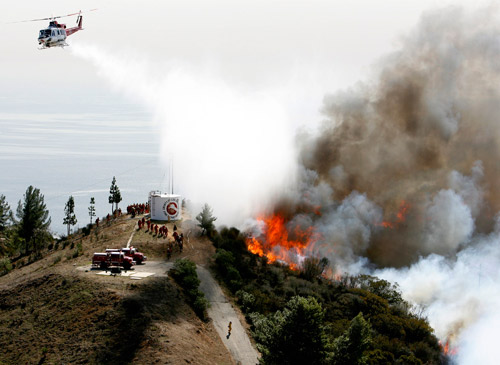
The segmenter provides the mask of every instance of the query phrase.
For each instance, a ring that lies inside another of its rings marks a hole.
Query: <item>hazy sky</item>
[[[6,24],[15,21],[64,14],[94,8],[100,10],[84,15],[84,31],[69,37],[68,43],[82,43],[96,45],[124,57],[143,60],[159,67],[168,62],[174,62],[191,67],[208,67],[219,72],[221,77],[240,87],[251,88],[269,87],[286,83],[292,80],[305,84],[311,97],[303,103],[311,103],[326,90],[332,91],[352,84],[368,73],[373,62],[397,46],[398,38],[412,28],[423,12],[431,8],[460,3],[456,1],[417,0],[353,1],[257,1],[129,1],[125,0],[91,1],[56,0],[45,2],[28,0],[18,2],[4,1],[0,6],[0,27],[3,35],[0,62],[0,97],[3,103],[21,105],[25,111],[52,100],[46,108],[55,111],[77,103],[83,109],[97,103],[99,98],[114,95],[97,74],[94,65],[72,56],[70,52],[60,49],[38,51],[36,39],[39,29],[46,27],[46,22]],[[63,19],[68,26],[73,26],[76,17]],[[319,108],[321,100],[316,100],[316,105],[311,105],[311,110]],[[55,103],[55,97],[64,103]]]

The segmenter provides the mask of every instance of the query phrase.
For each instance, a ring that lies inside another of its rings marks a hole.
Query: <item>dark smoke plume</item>
[[[277,201],[276,210],[301,224],[313,224],[323,239],[313,248],[344,268],[364,257],[379,267],[408,265],[420,257],[433,253],[452,256],[465,246],[474,234],[491,232],[495,223],[494,215],[500,209],[500,197],[496,190],[496,182],[500,181],[500,160],[498,119],[500,115],[500,32],[488,10],[470,16],[456,7],[426,14],[415,31],[404,39],[400,50],[382,60],[375,80],[324,98],[323,112],[326,118],[317,135],[302,134],[299,138],[301,171],[297,190],[284,195]]]

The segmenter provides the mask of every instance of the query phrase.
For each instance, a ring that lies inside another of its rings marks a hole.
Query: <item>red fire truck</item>
[[[106,269],[116,267],[120,267],[128,271],[135,264],[132,258],[127,256],[122,252],[116,251],[118,252],[94,253],[92,261],[92,266],[96,267],[100,267],[102,269]]]
[[[146,256],[142,253],[137,251],[137,249],[132,246],[128,248],[116,249],[106,249],[106,252],[122,252],[127,256],[132,258],[138,266],[139,265],[143,263],[143,262],[147,260],[147,256]]]

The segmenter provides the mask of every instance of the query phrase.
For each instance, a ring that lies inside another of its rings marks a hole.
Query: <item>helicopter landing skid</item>
[[[64,50],[64,46],[65,47],[70,45],[65,42],[64,43],[56,44],[57,45],[48,46],[44,45],[38,48],[39,50],[50,49],[48,48],[62,47]]]

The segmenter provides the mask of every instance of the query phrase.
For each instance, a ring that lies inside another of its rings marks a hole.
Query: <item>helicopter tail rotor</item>
[[[77,18],[76,22],[79,28],[82,28],[82,18],[81,11],[80,11]]]

